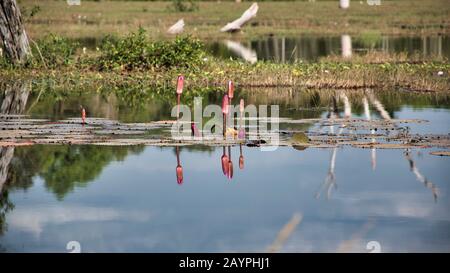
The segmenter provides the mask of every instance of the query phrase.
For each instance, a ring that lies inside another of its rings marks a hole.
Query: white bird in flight
[[[224,26],[221,30],[221,32],[232,32],[239,31],[243,25],[251,19],[256,16],[258,9],[259,8],[257,3],[253,3],[250,7],[250,8],[245,11],[242,15],[241,17],[230,23]]]
[[[184,19],[181,19],[179,20],[166,31],[170,34],[179,34],[183,32],[185,24],[184,21]]]

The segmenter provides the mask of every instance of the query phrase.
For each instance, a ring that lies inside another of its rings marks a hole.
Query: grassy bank
[[[187,88],[193,90],[200,90],[207,88],[225,87],[227,81],[233,79],[239,87],[301,87],[312,88],[353,89],[369,87],[381,89],[399,89],[407,91],[432,92],[450,92],[450,86],[450,64],[437,62],[403,63],[398,64],[389,62],[376,64],[368,63],[344,62],[323,62],[308,64],[283,64],[261,63],[254,65],[233,61],[225,61],[210,58],[197,70],[175,68],[162,70],[106,71],[96,71],[89,68],[79,69],[74,66],[70,66],[58,69],[50,69],[45,71],[38,69],[25,69],[1,70],[0,77],[4,80],[31,79],[42,82],[42,84],[66,89],[75,86],[84,86],[94,88],[121,88],[132,87],[144,90],[152,89],[159,90],[173,89],[177,75],[185,74]],[[439,70],[443,72],[442,76],[438,75]]]
[[[317,89],[349,89],[372,88],[427,92],[450,92],[449,77],[450,63],[444,59],[417,55],[409,56],[402,54],[386,54],[378,52],[371,52],[351,58],[331,56],[312,63],[297,62],[293,63],[282,63],[260,62],[252,64],[237,60],[224,60],[213,57],[206,52],[200,40],[187,36],[182,36],[166,41],[155,41],[149,38],[145,30],[140,29],[124,37],[110,37],[104,40],[97,51],[84,52],[77,43],[63,37],[51,35],[39,40],[33,48],[33,55],[22,67],[14,66],[6,62],[4,58],[0,60],[0,78],[4,80],[31,79],[46,84],[50,83],[55,88],[69,89],[75,86],[88,86],[92,88],[151,89],[161,92],[172,89],[178,74],[185,75],[188,87],[199,92],[206,89],[224,86],[228,80],[233,80],[240,87],[301,87]]]
[[[186,23],[186,32],[202,38],[223,38],[231,36],[225,33],[220,33],[219,29],[227,23],[239,17],[250,4],[249,2],[237,3],[226,1],[199,2],[199,10],[191,12],[174,12],[168,9],[170,2],[136,1],[82,1],[80,6],[68,6],[66,1],[42,0],[21,0],[20,5],[26,14],[30,15],[34,7],[39,7],[39,11],[32,16],[28,16],[26,28],[32,38],[37,39],[48,33],[52,33],[75,38],[100,37],[107,33],[123,34],[140,26],[144,28],[155,38],[167,37],[166,30],[180,18],[184,18]],[[380,6],[369,6],[365,1],[352,1],[350,9],[341,11],[338,6],[338,0],[310,2],[306,1],[272,2],[259,2],[260,8],[258,14],[239,36],[252,37],[272,34],[281,35],[313,34],[330,35],[352,34],[362,35],[369,33],[404,35],[450,34],[450,6],[448,0],[404,0],[390,1],[382,0]]]

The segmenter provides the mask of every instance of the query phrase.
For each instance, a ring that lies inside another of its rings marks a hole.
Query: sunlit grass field
[[[81,0],[81,6],[69,6],[65,0],[20,0],[19,4],[26,18],[26,27],[29,34],[35,40],[46,34],[53,33],[73,38],[94,37],[101,37],[107,34],[116,34],[121,35],[135,30],[140,26],[146,29],[153,38],[167,38],[166,29],[183,17],[186,23],[185,31],[199,38],[218,39],[231,35],[218,31],[222,26],[238,17],[250,6],[251,2],[236,3],[232,1],[223,1],[199,2],[199,10],[191,12],[175,12],[169,9],[171,2],[136,1],[89,1]],[[349,10],[339,9],[337,0],[309,2],[305,1],[277,2],[260,2],[258,15],[244,28],[244,32],[236,35],[243,37],[253,37],[267,35],[330,34],[340,35],[344,33],[352,35],[370,33],[397,35],[433,35],[450,33],[450,0],[405,0],[389,1],[381,0],[380,6],[370,6],[364,1],[352,1]],[[31,10],[38,5],[39,11],[31,17]]]

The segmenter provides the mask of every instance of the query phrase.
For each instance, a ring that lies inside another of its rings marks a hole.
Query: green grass
[[[202,39],[219,39],[230,35],[218,31],[223,24],[239,16],[250,3],[219,2],[200,2],[200,11],[184,13],[172,13],[166,8],[171,2],[143,2],[105,1],[93,2],[82,1],[82,5],[69,7],[65,1],[45,0],[41,1],[23,0],[19,2],[26,12],[36,5],[40,5],[40,12],[27,19],[26,29],[33,39],[38,40],[50,33],[70,38],[102,37],[109,34],[115,34],[122,37],[142,26],[150,37],[143,47],[133,48],[125,42],[109,49],[110,55],[101,50],[83,55],[77,48],[77,53],[59,62],[46,63],[50,59],[60,60],[45,50],[43,58],[36,54],[32,65],[27,68],[5,68],[0,70],[0,78],[12,80],[23,78],[33,78],[36,82],[51,83],[54,88],[63,87],[87,86],[91,88],[133,88],[144,89],[153,88],[162,94],[172,89],[177,75],[181,73],[185,75],[188,86],[199,93],[206,89],[223,87],[230,78],[240,86],[259,87],[287,86],[312,88],[353,89],[371,87],[383,89],[402,89],[412,91],[449,92],[450,65],[446,59],[423,59],[402,54],[390,55],[371,53],[348,60],[333,55],[314,63],[277,64],[268,62],[259,62],[253,65],[239,61],[222,60],[209,56],[203,62],[203,55],[193,55],[198,61],[194,68],[183,66],[177,60],[176,65],[160,66],[152,64],[152,60],[171,55],[169,50],[149,50],[148,44],[157,39],[167,37],[164,30],[182,16],[187,24],[187,32]],[[371,44],[380,34],[424,34],[449,33],[449,0],[421,1],[382,1],[381,7],[370,6],[353,1],[350,9],[346,11],[338,9],[337,1],[299,2],[260,2],[260,12],[252,25],[247,26],[244,33],[236,34],[241,37],[264,35],[272,33],[281,34],[319,33],[326,34],[358,33],[365,44]],[[66,38],[55,43],[63,50],[54,50],[57,54],[72,52]],[[169,47],[173,40],[161,44],[161,48],[172,48],[174,52],[185,52],[177,47]],[[101,60],[112,63],[104,69],[98,68]],[[135,59],[143,61],[143,65],[134,69]],[[438,71],[442,71],[444,75],[438,76]]]
[[[302,1],[277,2],[260,2],[258,15],[244,28],[244,32],[236,35],[240,37],[253,37],[272,34],[277,35],[322,34],[356,34],[369,36],[374,33],[398,35],[450,34],[450,0],[404,0],[390,1],[382,0],[380,6],[368,6],[365,1],[351,1],[351,7],[347,10],[339,9],[337,0],[332,1],[318,1],[314,3]],[[107,34],[115,34],[122,35],[141,26],[147,30],[155,38],[167,38],[166,29],[180,18],[185,18],[187,32],[201,38],[218,39],[229,37],[229,34],[218,32],[221,27],[241,15],[243,11],[249,7],[250,2],[237,3],[231,2],[199,2],[199,11],[189,12],[173,12],[166,8],[171,2],[133,1],[82,1],[81,6],[67,6],[66,1],[44,0],[21,0],[20,5],[24,11],[30,11],[35,6],[40,6],[40,11],[32,17],[28,17],[26,27],[29,34],[33,39],[37,39],[48,33],[58,34],[67,37],[79,38],[88,37],[101,37]]]
[[[26,78],[32,79],[36,82],[41,82],[45,85],[51,84],[53,88],[69,89],[73,87],[85,86],[92,89],[107,88],[122,88],[126,90],[133,88],[141,90],[151,89],[164,94],[168,90],[172,91],[178,74],[185,75],[187,88],[191,90],[197,90],[191,94],[201,94],[204,90],[222,88],[231,78],[239,87],[302,87],[314,89],[349,89],[376,88],[382,90],[398,90],[428,92],[449,92],[449,82],[450,64],[442,62],[396,62],[370,63],[358,62],[324,61],[313,63],[279,64],[260,62],[254,65],[236,61],[219,60],[211,58],[197,69],[188,69],[176,68],[160,70],[121,70],[99,71],[90,66],[78,66],[77,64],[56,69],[35,69],[17,68],[0,70],[0,78],[13,81]],[[443,71],[445,75],[439,76],[437,71]],[[173,92],[169,92],[168,96],[173,96]]]

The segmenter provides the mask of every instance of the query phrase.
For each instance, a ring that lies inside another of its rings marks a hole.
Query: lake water
[[[7,252],[67,252],[67,242],[78,241],[83,252],[263,252],[270,249],[282,252],[330,252],[341,251],[368,252],[367,244],[375,240],[383,252],[450,251],[450,157],[441,157],[428,154],[434,149],[361,149],[346,147],[341,148],[296,150],[291,147],[281,147],[271,152],[265,152],[256,147],[236,146],[230,148],[201,146],[176,147],[152,147],[138,146],[118,147],[62,145],[36,145],[24,147],[1,147],[0,160],[0,250]],[[29,115],[36,118],[60,119],[78,116],[80,103],[86,108],[89,116],[115,119],[125,122],[145,122],[170,118],[171,101],[151,96],[140,98],[137,105],[132,94],[90,92],[44,93],[39,95],[39,90],[0,91],[2,113]],[[374,89],[374,94],[391,118],[426,119],[428,123],[411,125],[411,132],[450,134],[450,101],[448,96],[411,94],[398,92],[378,92]],[[280,105],[280,116],[292,118],[325,118],[335,91],[321,91],[280,89],[252,90],[238,90],[236,96],[256,105],[275,104]],[[362,95],[348,90],[353,117],[364,117]],[[232,180],[223,174],[221,160],[224,151],[230,155],[235,168]],[[275,243],[277,236],[286,224],[293,228],[288,239],[280,244]],[[204,95],[204,102],[220,104],[219,93],[212,93]],[[177,183],[176,169],[179,164],[183,170],[183,183]],[[383,116],[371,105],[371,119],[379,119]]]
[[[328,56],[343,56],[348,57],[373,51],[393,54],[403,53],[425,57],[436,57],[450,59],[450,36],[388,36],[376,34],[368,34],[363,36],[352,36],[348,35],[334,36],[307,35],[282,37],[274,36],[261,37],[252,39],[245,39],[239,36],[231,36],[227,39],[219,41],[203,41],[208,51],[215,56],[227,59],[231,58],[245,60],[249,62],[263,61],[284,62],[304,61],[308,62],[315,61]],[[101,44],[101,39],[97,38],[84,38],[76,40],[80,45],[89,48],[93,50]]]
[[[310,36],[288,37],[270,37],[262,38],[246,41],[231,38],[220,42],[208,43],[208,46],[213,55],[225,58],[238,58],[253,62],[257,60],[280,62],[309,61],[316,61],[321,58],[335,55],[348,57],[373,51],[388,53],[406,53],[410,55],[414,54],[427,57],[431,56],[445,58],[450,58],[450,36],[442,36],[409,37],[401,36],[384,36],[378,35],[358,36],[352,37],[348,35],[340,36]]]

